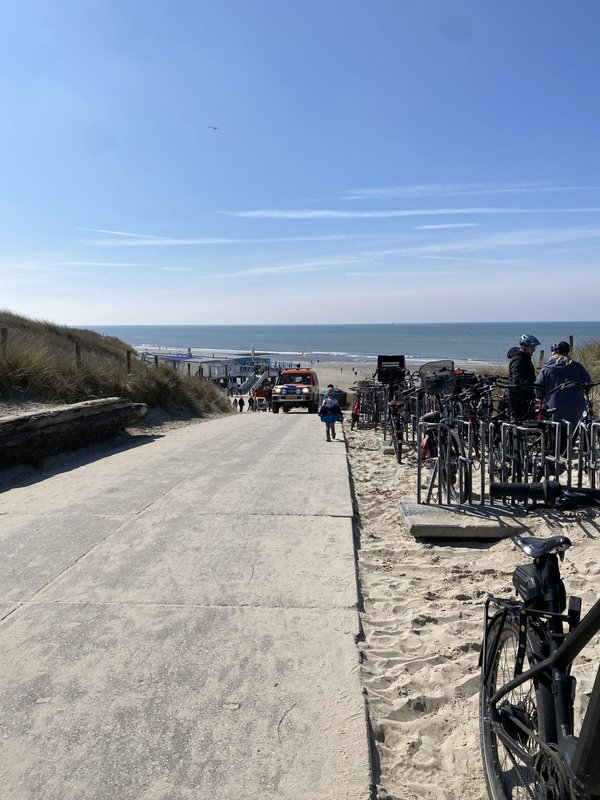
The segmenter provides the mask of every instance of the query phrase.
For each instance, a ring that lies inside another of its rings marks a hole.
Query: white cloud
[[[463,223],[451,223],[429,224],[414,226],[416,230],[426,230],[449,229],[460,228],[479,227],[481,223],[469,222]]]
[[[263,244],[319,242],[382,238],[379,234],[361,233],[333,234],[314,236],[274,237],[260,238],[220,237],[187,237],[179,238],[155,236],[97,229],[100,233],[110,234],[118,238],[108,239],[82,239],[81,243],[92,246],[109,247],[134,247],[216,245]],[[81,229],[85,230],[96,230],[96,229]]]
[[[436,216],[470,214],[481,215],[530,214],[564,214],[600,212],[600,207],[578,208],[521,208],[499,207],[466,207],[458,208],[417,209],[361,211],[349,211],[329,209],[274,209],[231,211],[225,211],[219,212],[233,217],[263,219],[386,219],[420,216]]]
[[[214,274],[206,277],[219,278],[242,277],[247,277],[267,275],[286,275],[300,273],[335,269],[364,259],[364,254],[339,256],[308,261],[295,262],[287,264],[282,264],[244,269],[234,272]]]
[[[56,266],[91,267],[148,267],[153,265],[146,262],[111,262],[89,261],[70,261],[66,262],[57,262]]]
[[[399,198],[445,196],[456,196],[490,194],[515,194],[549,192],[567,192],[589,190],[598,190],[599,186],[562,186],[550,185],[546,182],[525,182],[523,183],[504,184],[480,183],[452,184],[422,184],[349,190],[341,194],[342,199]]]

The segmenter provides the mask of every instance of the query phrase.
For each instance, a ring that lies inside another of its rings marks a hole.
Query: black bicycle
[[[514,537],[513,541],[533,562],[515,568],[513,582],[519,599],[489,597],[486,602],[483,644],[480,659],[482,679],[480,694],[480,740],[487,787],[491,800],[598,800],[600,794],[600,668],[597,673],[594,686],[578,736],[574,732],[574,703],[576,683],[571,671],[572,662],[600,630],[600,599],[581,619],[581,599],[572,595],[567,605],[565,589],[558,566],[571,542],[565,535],[547,538]]]

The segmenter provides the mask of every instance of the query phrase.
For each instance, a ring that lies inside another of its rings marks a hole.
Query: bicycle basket
[[[422,387],[426,393],[436,395],[450,394],[454,389],[456,384],[456,377],[454,371],[454,362],[451,360],[441,360],[426,363],[420,367],[418,372]]]

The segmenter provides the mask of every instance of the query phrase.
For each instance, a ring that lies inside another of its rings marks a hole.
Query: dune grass
[[[591,375],[593,381],[600,381],[600,340],[591,340],[579,346],[574,347],[573,358],[583,364]]]
[[[122,397],[171,412],[188,412],[200,416],[232,410],[226,397],[210,382],[187,377],[169,367],[143,364],[129,345],[113,337],[106,337],[92,331],[61,326],[49,321],[31,319],[0,309],[0,329],[7,329],[6,340],[0,350],[0,398],[53,403],[69,403],[114,396]],[[127,372],[127,350],[131,351],[131,373]],[[76,342],[79,346],[81,365],[76,364]]]

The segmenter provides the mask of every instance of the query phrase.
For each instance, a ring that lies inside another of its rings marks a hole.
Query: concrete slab
[[[369,796],[369,772],[366,725],[355,648],[348,646],[357,632],[357,614],[348,610],[221,608],[143,605],[114,606],[51,604],[31,607],[9,618],[0,631],[0,738],[3,748],[1,771],[4,797],[14,800],[137,800],[257,799],[364,800]]]
[[[274,462],[270,471],[266,472],[254,464],[244,472],[222,470],[221,465],[214,465],[212,469],[202,471],[175,487],[161,499],[160,504],[148,508],[148,513],[163,513],[163,509],[170,510],[177,509],[183,513],[217,514],[221,513],[300,514],[307,516],[352,516],[352,503],[347,474],[334,470],[304,470],[291,463],[278,465]]]
[[[144,514],[132,520],[115,535],[102,543],[37,596],[36,600],[59,602],[156,603],[344,608],[355,607],[357,599],[351,521],[348,517],[323,520],[303,516],[221,515],[181,514],[171,512]]]
[[[183,428],[133,447],[106,453],[104,458],[68,456],[14,485],[1,479],[0,565],[4,562],[10,601],[0,595],[0,724],[2,796],[14,800],[240,800],[334,800],[370,797],[369,748],[356,642],[358,626],[351,526],[352,508],[343,442],[325,443],[321,423],[310,415],[247,415]],[[18,566],[11,577],[10,562]]]
[[[115,535],[123,523],[122,518],[112,515],[97,516],[91,515],[53,515],[33,520],[26,516],[12,516],[2,515],[0,519],[0,600],[5,601],[22,601],[27,599],[59,574],[73,565],[93,547],[111,534]]]
[[[488,508],[451,506],[424,505],[401,500],[400,509],[410,534],[419,539],[443,538],[460,539],[498,539],[518,535],[527,535],[530,531],[525,513],[501,508]]]

